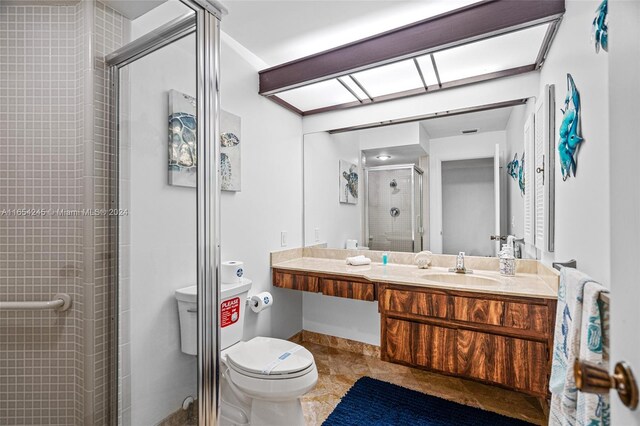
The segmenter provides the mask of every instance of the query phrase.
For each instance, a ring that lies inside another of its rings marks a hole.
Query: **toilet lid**
[[[241,370],[252,375],[261,375],[278,376],[295,374],[307,369],[313,364],[313,356],[308,350],[301,346],[285,340],[263,337],[256,337],[240,345],[227,353],[227,360],[232,367],[237,370]]]

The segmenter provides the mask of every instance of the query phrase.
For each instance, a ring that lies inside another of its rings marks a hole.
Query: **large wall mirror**
[[[475,107],[462,112],[383,126],[304,134],[304,237],[306,246],[322,246],[330,248],[354,248],[387,251],[416,252],[427,250],[440,254],[456,254],[461,251],[474,256],[496,256],[505,237],[512,234],[517,240],[517,253],[522,257],[536,257],[535,240],[525,245],[525,234],[530,231],[532,220],[533,187],[535,183],[533,147],[524,148],[534,129],[533,123],[536,107],[536,98],[512,101],[498,107]],[[531,152],[528,168],[525,151]],[[527,196],[527,185],[532,187]]]

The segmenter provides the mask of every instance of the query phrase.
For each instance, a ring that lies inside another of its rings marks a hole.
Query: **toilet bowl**
[[[220,425],[292,425],[305,425],[300,398],[316,386],[318,374],[313,355],[305,348],[289,341],[267,337],[256,337],[247,341],[242,341],[242,333],[247,296],[252,282],[244,278],[238,283],[222,285],[220,310],[221,342],[222,351],[220,360],[221,372],[220,390],[221,406]],[[182,352],[191,355],[196,355],[197,296],[195,285],[176,290],[175,295],[178,302],[180,322]]]

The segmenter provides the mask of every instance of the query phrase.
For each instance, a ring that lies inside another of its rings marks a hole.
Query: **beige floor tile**
[[[309,426],[321,425],[351,386],[361,377],[366,376],[385,381],[466,405],[477,407],[537,424],[546,424],[544,413],[537,399],[523,394],[496,387],[386,362],[379,359],[313,343],[304,342],[301,344],[313,353],[318,367],[319,377],[317,387],[302,398],[302,403],[306,421]]]

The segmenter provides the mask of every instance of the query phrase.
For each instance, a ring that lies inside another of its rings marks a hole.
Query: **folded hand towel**
[[[562,268],[558,296],[552,370],[549,385],[552,395],[549,425],[609,425],[609,398],[593,394],[582,394],[577,391],[572,366],[576,358],[594,362],[602,362],[601,326],[599,306],[597,302],[599,293],[607,290],[586,275],[572,268]]]
[[[371,263],[371,259],[366,257],[362,255],[358,255],[358,256],[351,257],[347,257],[346,262],[347,264],[357,266],[364,265],[368,265]]]

